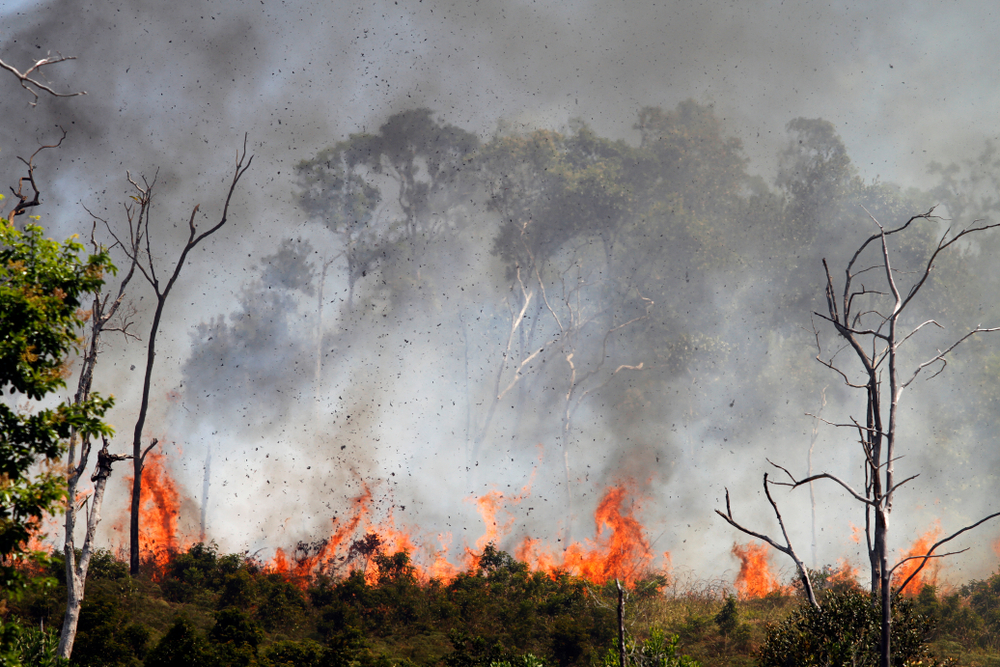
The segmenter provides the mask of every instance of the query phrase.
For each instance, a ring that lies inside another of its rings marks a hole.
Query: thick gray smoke
[[[511,134],[542,128],[571,132],[577,118],[600,136],[639,144],[638,110],[651,104],[669,111],[688,98],[713,112],[773,197],[790,196],[796,175],[782,159],[794,118],[825,118],[840,137],[861,179],[900,183],[899,201],[930,206],[933,198],[904,191],[939,183],[929,164],[971,161],[965,173],[976,174],[986,140],[997,138],[1000,77],[992,60],[997,14],[989,2],[944,6],[928,1],[897,8],[866,3],[506,2],[481,3],[405,0],[372,3],[182,2],[37,3],[6,10],[2,59],[21,68],[50,51],[79,58],[46,71],[57,90],[86,89],[87,97],[40,100],[38,106],[7,77],[0,102],[1,182],[13,184],[24,171],[14,158],[69,131],[63,147],[38,157],[43,222],[56,237],[90,230],[85,207],[121,228],[126,170],[157,179],[154,252],[171,262],[193,205],[201,203],[201,225],[217,216],[236,152],[247,133],[255,164],[238,192],[230,223],[193,255],[167,307],[149,433],[168,442],[176,476],[194,497],[201,495],[204,462],[213,451],[207,533],[225,549],[265,550],[323,536],[365,482],[398,522],[428,534],[452,533],[454,549],[474,542],[483,529],[467,496],[495,488],[516,493],[532,478],[532,502],[516,506],[518,531],[556,542],[567,530],[557,388],[544,393],[545,373],[533,393],[518,388],[488,417],[515,294],[492,244],[503,223],[486,188],[473,189],[460,208],[439,192],[429,206],[459,233],[420,262],[392,268],[407,300],[377,283],[393,258],[385,254],[353,282],[341,253],[345,244],[300,207],[294,167],[353,133],[375,133],[396,113],[421,108],[487,142],[500,124]],[[805,328],[823,283],[818,255],[794,257],[795,247],[761,243],[773,221],[759,209],[758,218],[723,233],[717,247],[743,253],[745,267],[705,267],[674,246],[659,303],[670,302],[661,326],[696,351],[675,367],[663,360],[654,383],[623,373],[581,402],[573,422],[573,538],[589,535],[589,516],[605,485],[631,475],[647,496],[642,515],[658,551],[672,551],[675,565],[712,577],[698,563],[718,563],[735,536],[713,514],[727,485],[762,528],[771,524],[758,487],[766,456],[803,469],[817,409],[843,422],[851,395],[815,367]],[[962,399],[963,378],[975,378],[990,350],[983,344],[936,382],[913,393],[907,415],[916,438],[945,445],[913,454],[905,465],[923,474],[907,502],[918,510],[895,525],[900,546],[939,516],[945,529],[965,523],[988,506],[998,463],[987,425],[995,414],[948,416],[939,407]],[[122,450],[134,421],[144,350],[115,340],[98,369],[100,390],[119,397],[114,418]],[[812,241],[838,270],[847,248],[872,228],[860,210],[815,212],[822,239]],[[848,506],[834,489],[821,489],[819,563],[856,551],[843,517]],[[815,466],[853,475],[860,463],[847,435],[825,428],[817,438]],[[995,566],[988,530],[977,535],[957,577],[983,575]],[[972,285],[984,306],[982,325],[997,324],[989,278]],[[789,516],[807,521],[808,496],[789,497]],[[964,249],[974,266],[990,267],[985,248]],[[150,296],[134,292],[141,332]],[[940,294],[930,301],[928,318],[949,301]],[[379,225],[400,212],[383,203]],[[432,294],[417,293],[420,284],[448,285]],[[581,336],[579,359],[598,342]],[[383,176],[383,199],[398,195]],[[864,200],[889,214],[891,203]]]

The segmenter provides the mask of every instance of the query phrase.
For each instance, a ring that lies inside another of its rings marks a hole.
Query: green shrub
[[[115,591],[106,587],[97,587],[93,584],[82,606],[72,656],[74,665],[101,667],[130,667],[141,664],[148,651],[150,632],[146,627],[132,622]]]
[[[261,662],[262,667],[327,667],[329,663],[326,659],[326,650],[319,644],[310,640],[301,642],[283,641],[277,642],[265,649],[263,658]]]
[[[33,626],[22,626],[13,618],[5,620],[0,616],[0,667],[66,667],[69,663],[57,657],[58,639],[54,632],[42,630]]]
[[[805,601],[783,621],[768,627],[766,638],[759,655],[761,667],[806,667],[822,665],[852,665],[856,667],[872,667],[879,664],[880,621],[881,615],[879,602],[869,593],[858,591],[844,591],[830,590],[822,598],[822,609],[817,609]],[[894,665],[901,666],[928,656],[927,645],[933,630],[933,622],[915,611],[913,603],[906,599],[898,599],[893,607],[892,655]]]
[[[128,563],[118,560],[108,549],[98,549],[92,553],[87,575],[89,580],[105,580],[118,581],[127,577],[129,573]]]
[[[208,644],[204,636],[198,631],[187,617],[180,615],[165,636],[161,639],[150,653],[145,662],[145,667],[192,667],[196,665],[202,667],[210,667],[217,664],[215,653]]]
[[[648,638],[641,642],[637,642],[633,639],[627,639],[625,649],[627,667],[700,667],[700,663],[690,656],[686,655],[678,655],[679,636],[673,635],[669,637],[658,627],[653,627]],[[618,667],[620,663],[620,658],[617,646],[606,650],[602,658],[602,667]]]

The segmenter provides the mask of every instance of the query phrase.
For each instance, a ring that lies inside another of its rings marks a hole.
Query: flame
[[[936,585],[939,571],[938,559],[930,559],[925,565],[907,585],[905,589],[901,591],[907,595],[917,595],[924,585]],[[908,551],[901,556],[901,560],[905,558],[915,558],[925,555],[941,533],[940,525],[936,525],[917,538]],[[897,569],[893,576],[895,581],[901,584],[920,566],[922,560],[916,559],[902,563]]]
[[[142,482],[139,505],[141,518],[139,537],[140,559],[152,567],[154,580],[161,576],[172,554],[190,547],[196,541],[178,530],[178,522],[181,511],[182,497],[166,465],[167,456],[160,448],[148,452],[143,463]],[[126,474],[127,486],[131,488],[134,477]]]
[[[827,579],[828,583],[833,586],[841,586],[856,589],[861,588],[858,580],[859,576],[859,572],[858,568],[853,567],[847,559],[843,558],[838,558],[838,565],[837,569],[831,572]]]
[[[853,522],[848,522],[851,530],[851,537],[852,541],[856,543],[860,543],[861,537],[864,533],[863,529],[853,524]]]
[[[449,558],[452,534],[437,535],[437,548],[419,549],[411,531],[397,527],[391,510],[381,519],[373,518],[371,489],[362,481],[362,492],[352,500],[346,517],[333,517],[329,536],[310,544],[301,543],[291,550],[278,548],[264,567],[305,588],[314,574],[360,571],[370,585],[379,579],[378,554],[390,555],[402,551],[411,555],[415,576],[424,583],[433,579],[448,583],[463,571],[475,571],[487,544],[497,545],[511,533],[516,518],[506,507],[521,503],[531,492],[534,473],[518,495],[507,495],[495,489],[473,499],[486,528],[473,547],[463,547],[460,566]],[[599,585],[617,577],[630,587],[647,572],[654,558],[642,525],[634,514],[639,505],[630,480],[607,488],[595,512],[595,539],[572,543],[558,553],[531,537],[523,538],[514,555],[534,571],[543,572],[554,578],[563,573],[585,578]],[[144,468],[140,508],[142,512],[140,546],[144,561],[154,563],[154,577],[163,572],[172,554],[189,547],[196,541],[182,535],[177,528],[183,499],[165,464],[167,456],[159,450],[148,455]],[[670,571],[670,553],[663,552],[663,571]]]
[[[632,508],[623,508],[629,490],[625,483],[606,489],[595,513],[596,539],[583,544],[576,542],[569,544],[561,556],[540,547],[538,540],[525,538],[515,554],[518,559],[526,563],[533,570],[545,572],[554,577],[563,572],[585,578],[597,584],[602,584],[612,579],[621,579],[629,586],[633,586],[638,578],[645,574],[654,557],[642,526],[635,518]],[[665,565],[669,568],[669,554],[665,554]]]
[[[740,560],[740,570],[734,583],[740,599],[758,598],[781,589],[777,579],[770,569],[769,559],[770,553],[767,545],[750,542],[745,545],[734,543],[731,553]]]

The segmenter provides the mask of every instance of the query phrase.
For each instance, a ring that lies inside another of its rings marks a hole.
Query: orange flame
[[[178,522],[181,511],[182,497],[166,465],[167,456],[161,449],[155,449],[148,452],[143,463],[142,482],[139,505],[141,519],[140,523],[139,544],[141,560],[152,566],[154,579],[160,577],[172,554],[189,547],[196,541],[182,534],[178,529]],[[134,476],[126,475],[127,486],[131,488]],[[121,529],[121,525],[115,525],[116,531]]]
[[[770,553],[767,545],[750,542],[745,545],[734,543],[731,553],[740,560],[740,570],[734,583],[740,599],[746,599],[762,597],[780,589],[778,581],[770,569],[769,559]]]
[[[858,581],[859,575],[859,570],[851,565],[845,558],[838,558],[838,568],[829,574],[827,581],[832,586],[849,588],[854,589],[861,588]]]
[[[417,578],[426,582],[433,578],[445,582],[453,580],[462,570],[474,571],[487,544],[497,544],[510,534],[515,519],[513,515],[500,516],[508,503],[518,504],[529,497],[533,476],[517,496],[508,496],[495,490],[473,499],[485,523],[485,531],[472,548],[465,547],[461,566],[454,565],[448,558],[451,534],[437,535],[438,548],[418,551],[411,533],[397,527],[391,510],[381,521],[372,518],[372,490],[364,483],[362,493],[353,499],[347,518],[335,517],[328,537],[314,544],[301,544],[292,551],[278,548],[266,568],[304,587],[313,575],[345,568],[349,571],[360,570],[369,584],[377,582],[379,575],[377,553],[389,555],[403,551],[417,558],[412,564]],[[514,554],[532,569],[555,577],[562,573],[585,578],[600,584],[616,578],[631,586],[646,573],[654,558],[642,525],[633,515],[637,507],[629,482],[606,489],[595,513],[596,538],[570,544],[557,555],[536,540],[526,537]],[[182,498],[165,465],[166,455],[156,450],[150,453],[144,467],[140,506],[142,513],[140,544],[144,559],[155,563],[157,572],[162,572],[171,554],[188,547],[195,541],[179,535],[178,526]],[[663,570],[670,570],[670,553],[663,552]]]
[[[585,540],[586,546],[577,542],[569,544],[561,556],[554,555],[551,551],[541,549],[537,540],[526,537],[514,555],[534,570],[545,572],[554,577],[563,572],[585,578],[598,584],[602,584],[612,579],[621,579],[629,586],[633,586],[639,577],[645,574],[653,559],[653,555],[641,524],[634,518],[632,508],[622,508],[629,490],[624,484],[607,489],[595,512],[596,540]],[[665,554],[665,566],[669,567],[669,554]]]
[[[941,533],[941,526],[934,526],[919,537],[901,558],[916,558],[900,564],[893,576],[896,583],[902,584],[911,574],[915,572],[922,562],[918,557],[925,555]],[[925,565],[912,579],[901,592],[907,595],[917,595],[924,585],[936,585],[939,571],[939,565],[937,559],[930,559]]]

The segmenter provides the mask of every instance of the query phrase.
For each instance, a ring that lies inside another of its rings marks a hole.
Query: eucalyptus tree
[[[479,144],[476,135],[436,119],[430,109],[422,108],[395,113],[374,134],[360,133],[321,151],[313,158],[302,162],[296,168],[299,201],[310,218],[325,226],[337,238],[337,245],[327,254],[331,260],[343,256],[346,266],[349,308],[354,306],[356,282],[372,271],[378,271],[385,281],[392,284],[390,291],[398,303],[402,300],[405,285],[419,284],[421,269],[433,255],[435,243],[448,236],[462,220],[454,214],[468,202],[466,195],[473,182],[469,181],[468,161]]]

